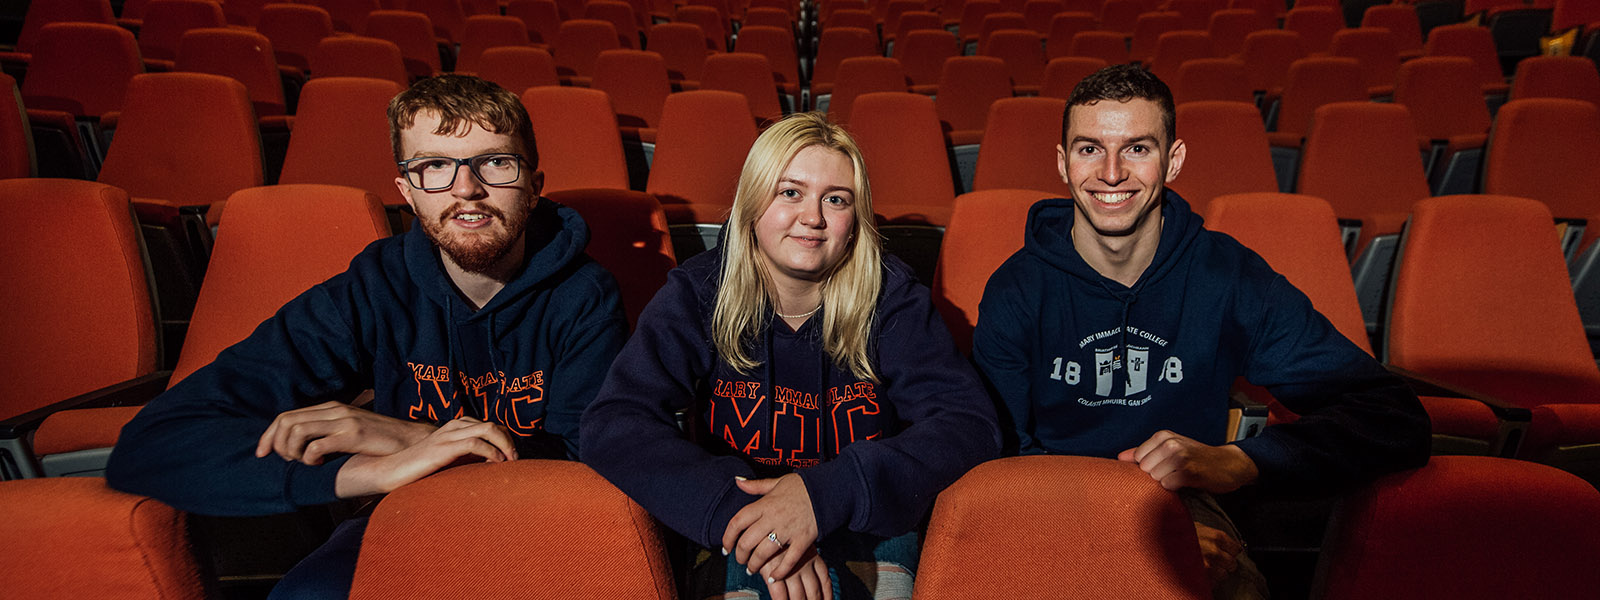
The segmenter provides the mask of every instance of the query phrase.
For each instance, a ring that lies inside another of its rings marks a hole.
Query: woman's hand
[[[724,552],[734,552],[737,561],[749,571],[762,573],[769,583],[787,578],[812,548],[818,537],[817,527],[808,492],[800,476],[792,473],[775,479],[739,480],[736,485],[744,492],[762,497],[741,510],[731,519],[722,539]]]

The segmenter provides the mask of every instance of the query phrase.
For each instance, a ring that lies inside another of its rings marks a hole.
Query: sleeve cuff
[[[806,485],[815,517],[819,539],[851,524],[856,511],[861,491],[867,488],[861,479],[854,457],[848,452],[835,459],[810,468],[797,471]]]
[[[298,462],[291,462],[288,467],[285,495],[289,503],[295,506],[307,506],[333,503],[339,500],[336,494],[336,479],[339,471],[351,456],[346,455],[317,466],[308,465]]]

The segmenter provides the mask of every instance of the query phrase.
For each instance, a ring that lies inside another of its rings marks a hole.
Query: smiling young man
[[[1422,465],[1428,456],[1429,423],[1414,394],[1312,308],[1310,301],[1254,253],[1224,234],[1207,231],[1182,197],[1164,186],[1179,174],[1188,150],[1176,134],[1173,100],[1167,85],[1134,65],[1106,67],[1082,81],[1068,99],[1057,160],[1073,198],[1042,200],[1030,209],[1024,246],[993,274],[986,287],[974,340],[974,359],[998,398],[1010,453],[1102,456],[1135,463],[1164,487],[1181,494],[1193,517],[1217,598],[1265,597],[1265,582],[1244,556],[1237,531],[1211,496],[1255,485],[1298,494],[1329,492],[1389,471]],[[1230,444],[1224,439],[1229,390],[1239,376],[1268,388],[1281,403],[1302,416],[1295,422],[1272,426],[1256,437]]]
[[[516,95],[476,77],[446,75],[421,81],[394,98],[388,109],[400,191],[417,215],[411,232],[374,242],[352,261],[348,270],[299,295],[250,335],[146,406],[124,430],[108,465],[107,482],[117,489],[148,495],[192,513],[232,516],[286,513],[301,507],[390,492],[463,459],[576,458],[579,420],[628,334],[614,279],[583,253],[589,232],[577,213],[539,197],[543,181],[529,118]],[[272,593],[279,598],[347,597],[365,517],[340,524],[332,539],[290,571]],[[373,402],[361,408],[345,403],[363,390],[374,390]]]

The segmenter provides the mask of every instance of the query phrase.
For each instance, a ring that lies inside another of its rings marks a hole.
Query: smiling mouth
[[[1133,192],[1129,191],[1123,192],[1089,192],[1094,199],[1103,204],[1117,204],[1126,201],[1132,197]]]

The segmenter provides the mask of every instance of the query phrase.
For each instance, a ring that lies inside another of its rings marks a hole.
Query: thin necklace
[[[783,318],[788,319],[796,319],[809,317],[819,311],[822,307],[822,303],[820,302],[816,307],[809,311],[801,314],[791,315],[784,314],[775,310],[774,313]]]

